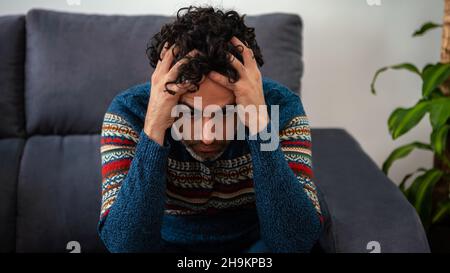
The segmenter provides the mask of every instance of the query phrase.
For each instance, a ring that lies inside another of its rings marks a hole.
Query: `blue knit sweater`
[[[192,158],[181,143],[172,139],[168,129],[164,146],[157,144],[144,133],[143,128],[151,87],[149,83],[138,85],[126,90],[115,97],[104,117],[101,140],[102,174],[102,206],[98,229],[101,239],[110,252],[162,252],[169,249],[206,252],[215,251],[243,251],[260,239],[273,252],[309,252],[317,240],[324,224],[312,168],[310,126],[300,98],[285,86],[268,78],[263,78],[263,89],[267,105],[279,105],[279,147],[273,151],[261,151],[260,146],[264,141],[260,138],[253,140],[233,140],[223,154],[214,162],[200,162]]]

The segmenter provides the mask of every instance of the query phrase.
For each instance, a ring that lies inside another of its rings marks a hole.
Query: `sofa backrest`
[[[170,21],[174,17],[153,15],[143,16],[117,16],[76,14],[42,10],[32,10],[25,16],[0,17],[0,57],[8,61],[0,63],[0,93],[0,119],[6,126],[0,127],[0,152],[7,157],[0,167],[0,222],[5,223],[0,228],[0,251],[37,252],[65,252],[67,243],[71,241],[78,241],[83,252],[104,251],[96,231],[101,196],[100,147],[99,135],[104,114],[113,97],[123,90],[135,84],[148,81],[153,70],[145,54],[146,45],[152,35],[159,31],[163,24]],[[295,92],[299,92],[302,73],[301,20],[298,15],[277,13],[257,16],[246,16],[247,23],[255,28],[257,40],[261,48],[265,63],[261,70],[263,75],[281,82]]]
[[[0,92],[1,96],[0,103],[0,121],[2,125],[0,128],[0,138],[15,137],[25,137],[24,97],[24,84],[25,38],[25,20],[24,16],[5,16],[0,18],[0,54],[1,58],[0,67]]]
[[[152,35],[160,30],[161,26],[173,18],[162,16],[119,16],[85,15],[34,10],[28,13],[26,22],[27,34],[26,96],[27,133],[32,134],[75,134],[98,133],[104,113],[112,99],[117,93],[137,83],[148,81],[152,71],[145,53],[146,43]],[[265,75],[285,83],[293,90],[298,90],[301,72],[300,53],[300,21],[298,16],[292,15],[273,14],[247,18],[248,24],[255,26],[257,38],[263,49],[263,53],[267,62],[262,71]]]
[[[25,126],[24,103],[24,72],[25,50],[25,20],[24,16],[5,16],[0,18],[0,65],[0,154],[2,158],[0,162],[0,252],[5,252],[14,251],[15,245],[16,211],[17,186],[20,158],[25,142]]]

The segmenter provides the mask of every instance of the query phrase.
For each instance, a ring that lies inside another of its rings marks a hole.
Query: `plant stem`
[[[450,63],[450,0],[445,0],[444,5],[444,11],[442,32],[441,51],[441,63]],[[441,179],[436,185],[433,192],[433,208],[437,208],[436,207],[438,203],[444,200],[448,200],[449,196],[449,190],[450,180],[449,176],[444,175]],[[448,160],[450,157],[450,134],[447,135],[445,151],[444,149],[442,156],[444,160],[440,159],[435,153],[433,163],[434,167],[446,173],[450,173],[450,167],[448,164]],[[440,89],[445,96],[450,96],[450,77],[440,87]]]

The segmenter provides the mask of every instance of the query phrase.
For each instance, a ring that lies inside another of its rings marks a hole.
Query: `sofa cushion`
[[[323,194],[328,206],[330,217],[330,226],[325,244],[322,248],[336,252],[360,252],[367,253],[373,250],[370,246],[371,242],[379,243],[380,251],[384,253],[395,252],[428,252],[429,248],[425,233],[417,214],[414,209],[394,183],[380,171],[378,167],[363,150],[357,141],[343,129],[312,129],[312,144],[313,166],[316,178],[316,184]]]
[[[0,132],[0,138],[15,137],[23,137],[25,133],[24,104],[23,100],[24,92],[24,72],[25,50],[25,16],[2,16],[0,19],[0,72],[0,94],[1,98],[0,103]]]
[[[13,252],[15,248],[16,211],[17,187],[20,159],[25,141],[20,138],[12,138],[10,139],[0,139],[0,153],[3,157],[2,162],[0,165],[0,173],[1,175],[0,184],[0,252]]]
[[[302,45],[302,37],[303,23],[301,19],[297,14],[274,13],[256,16],[246,16],[246,22],[251,26],[255,27],[255,32],[257,41],[261,49],[265,64],[261,68],[262,75],[273,79],[282,83],[297,94],[301,94],[301,79],[303,74]]]
[[[116,16],[75,14],[41,10],[32,10],[27,15],[27,29],[26,104],[26,119],[27,129],[30,134],[64,134],[99,133],[104,114],[113,97],[121,91],[135,84],[149,80],[152,70],[145,54],[146,44],[153,35],[160,30],[161,26],[173,19],[172,17],[151,15],[147,16]],[[299,90],[301,71],[301,21],[298,15],[272,14],[258,17],[248,17],[248,24],[255,27],[256,35],[266,62],[262,70],[263,74],[285,84],[293,90]]]
[[[105,250],[97,234],[96,228],[99,217],[101,196],[101,186],[100,137],[96,135],[79,135],[77,136],[38,136],[32,137],[28,140],[24,149],[19,178],[17,208],[17,230],[16,239],[18,252],[69,252],[66,248],[69,241],[76,241],[80,243],[82,252],[96,252]]]

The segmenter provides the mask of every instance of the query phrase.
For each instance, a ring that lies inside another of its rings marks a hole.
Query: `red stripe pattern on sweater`
[[[282,131],[280,131],[280,139],[281,149],[284,153],[286,161],[302,185],[307,195],[314,206],[321,222],[323,218],[317,193],[317,189],[313,181],[314,179],[314,175],[312,163],[312,149],[311,132],[308,119],[306,115],[299,115],[301,116],[294,117]]]
[[[213,166],[207,166],[201,162],[195,161],[178,161],[169,157],[168,162],[166,186],[166,200],[165,213],[174,215],[213,214],[225,210],[231,210],[241,208],[255,208],[255,200],[253,182],[253,175],[251,155],[249,153],[236,158],[216,161]],[[135,151],[139,136],[125,119],[118,115],[106,112],[102,128],[101,141],[102,171],[102,196],[101,217],[106,216],[109,209],[113,204],[130,167]],[[313,176],[311,161],[311,143],[309,126],[306,116],[298,116],[289,122],[286,128],[280,132],[280,144],[288,164],[298,179],[319,214],[320,210],[316,188],[312,180]]]

